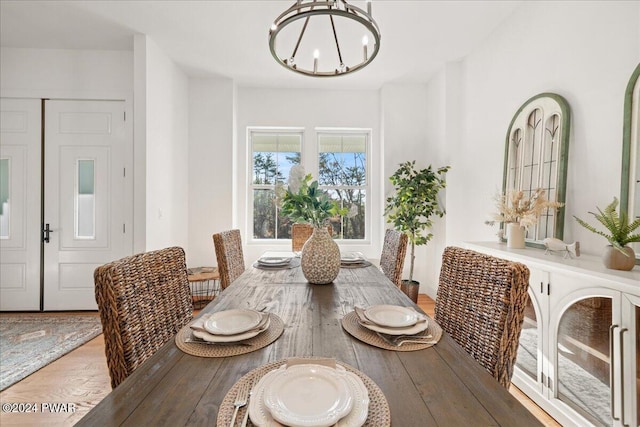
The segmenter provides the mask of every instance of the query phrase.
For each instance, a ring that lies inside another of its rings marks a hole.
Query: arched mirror
[[[505,158],[503,178],[503,194],[507,194],[514,190],[523,191],[525,197],[529,198],[538,188],[544,188],[548,200],[565,203],[570,123],[570,112],[568,104],[564,98],[559,95],[551,93],[542,93],[527,100],[517,111],[508,129],[505,146]],[[536,225],[527,229],[526,245],[542,247],[542,241],[548,237],[563,238],[565,208],[549,209],[540,218]]]
[[[622,166],[622,173],[620,203],[620,212],[627,212],[630,220],[640,217],[640,134],[639,130],[640,124],[640,64],[638,64],[631,76],[625,92],[624,107],[624,116]],[[636,264],[640,264],[640,243],[631,243],[636,255]]]

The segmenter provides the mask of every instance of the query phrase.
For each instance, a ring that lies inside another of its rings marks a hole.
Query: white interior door
[[[0,310],[40,310],[40,305],[41,174],[41,101],[37,99],[0,99]]]
[[[51,232],[44,232],[44,310],[75,310],[96,309],[93,274],[96,267],[131,254],[133,233],[131,229],[132,207],[131,193],[132,182],[125,170],[127,159],[131,158],[131,141],[125,120],[124,101],[65,101],[53,100],[45,102],[45,159],[44,180],[45,207],[44,224]]]

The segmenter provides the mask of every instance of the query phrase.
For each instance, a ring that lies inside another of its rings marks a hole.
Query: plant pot
[[[420,283],[417,281],[402,280],[400,288],[402,292],[406,295],[415,303],[417,303]]]
[[[340,251],[338,245],[329,234],[326,228],[319,229],[314,227],[311,237],[307,240],[302,249],[301,262],[302,273],[309,283],[314,284],[328,284],[333,282],[339,273],[340,267]]]
[[[624,253],[610,245],[605,247],[602,259],[606,268],[610,269],[628,271],[633,270],[635,263],[635,251],[630,247],[626,245],[623,249]]]
[[[506,227],[507,243],[507,248],[520,249],[525,249],[525,228],[521,226],[517,223],[508,223]]]

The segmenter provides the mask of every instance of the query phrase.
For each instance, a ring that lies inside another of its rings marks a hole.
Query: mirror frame
[[[629,204],[630,180],[633,172],[637,172],[631,170],[632,163],[631,154],[633,144],[636,144],[635,150],[640,150],[640,135],[632,142],[633,129],[636,128],[636,132],[640,131],[640,121],[637,116],[634,119],[633,114],[634,107],[639,109],[640,106],[634,105],[634,92],[639,84],[640,85],[639,79],[640,75],[640,64],[638,64],[634,70],[628,82],[624,95],[623,135],[621,175],[620,212],[627,212],[631,219],[633,216],[632,208]],[[640,265],[640,253],[636,250],[636,264]],[[640,96],[635,102],[640,104]],[[640,165],[635,165],[639,169]]]
[[[506,135],[504,157],[502,190],[502,194],[506,194],[509,163],[510,142],[512,129],[516,120],[522,111],[532,103],[541,98],[549,98],[557,103],[559,107],[561,116],[561,133],[558,140],[561,145],[559,150],[558,165],[556,183],[556,194],[555,201],[565,203],[566,199],[566,192],[569,146],[571,118],[569,105],[565,98],[560,95],[553,93],[546,92],[533,96],[524,102],[514,115],[509,125]],[[556,210],[556,212],[553,237],[563,240],[564,232],[564,224],[566,205]],[[541,248],[545,248],[544,244],[539,240],[535,240],[527,239],[525,242],[526,246]],[[504,229],[504,224],[501,224],[501,229]],[[507,241],[503,237],[502,241]]]

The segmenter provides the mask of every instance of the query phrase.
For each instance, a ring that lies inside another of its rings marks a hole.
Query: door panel
[[[0,310],[40,310],[40,305],[41,174],[41,100],[3,99],[0,102]]]
[[[44,310],[97,309],[94,293],[93,271],[100,265],[131,254],[132,243],[131,230],[126,230],[126,224],[131,222],[132,203],[129,199],[131,181],[124,173],[125,161],[131,149],[124,119],[124,103],[115,101],[45,101],[45,221],[52,230],[49,243],[45,243]]]

